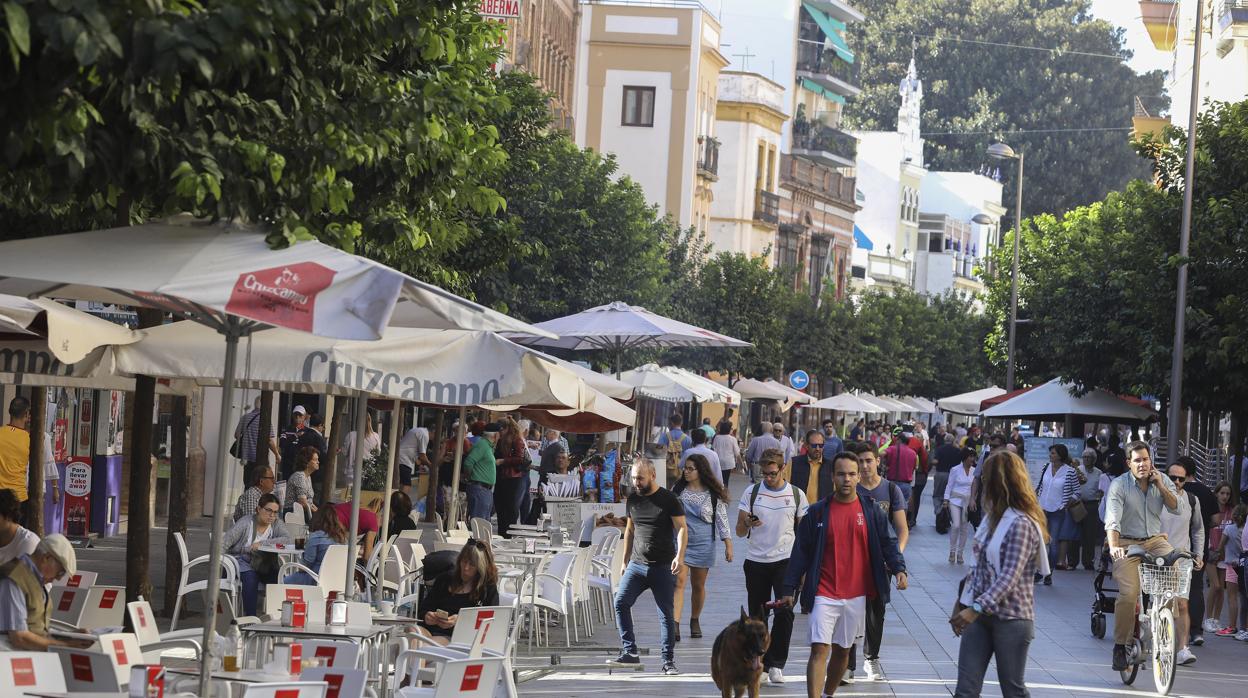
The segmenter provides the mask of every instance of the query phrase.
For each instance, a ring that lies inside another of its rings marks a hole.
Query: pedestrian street
[[[947,564],[948,538],[935,532],[929,488],[905,556],[910,575],[908,590],[893,593],[886,620],[880,660],[888,681],[866,682],[860,665],[854,685],[840,687],[836,696],[949,696],[956,685],[958,644],[947,622],[958,582],[966,568]],[[710,652],[718,631],[737,618],[746,601],[742,570],[743,541],[736,541],[734,562],[724,563],[721,548],[708,578],[707,603],[701,618],[704,638],[688,639],[688,601],[682,625],[682,640],[676,646],[676,663],[682,674],[671,678],[659,674],[657,614],[649,593],[643,594],[633,610],[639,645],[643,650],[644,672],[594,670],[582,673],[558,673],[520,686],[521,696],[577,697],[599,695],[657,696],[691,698],[720,696],[710,677]],[[1092,638],[1089,627],[1093,571],[1055,571],[1053,586],[1036,588],[1036,637],[1031,646],[1026,678],[1033,697],[1154,695],[1151,674],[1143,667],[1133,686],[1125,686],[1110,666],[1112,641]],[[1218,698],[1248,695],[1248,643],[1208,635],[1204,646],[1192,648],[1199,660],[1193,665],[1180,667],[1171,696]],[[770,698],[805,698],[804,672],[808,651],[808,616],[797,615],[783,686],[769,686],[764,674],[761,695]],[[618,640],[611,625],[599,625],[591,641],[594,651],[568,653],[555,646],[528,660],[535,663],[561,651],[563,664],[601,663],[618,652]],[[735,502],[750,483],[738,473],[729,484]],[[995,683],[996,666],[988,667],[984,695],[1001,695]]]

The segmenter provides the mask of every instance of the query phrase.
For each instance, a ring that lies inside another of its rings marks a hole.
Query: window
[[[654,127],[654,120],[655,88],[642,86],[624,86],[622,113],[622,126]]]

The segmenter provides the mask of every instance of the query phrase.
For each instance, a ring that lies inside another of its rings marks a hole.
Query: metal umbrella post
[[[360,498],[362,487],[362,468],[364,452],[364,433],[366,426],[368,399],[366,395],[361,394],[356,400],[357,413],[355,422],[356,436],[352,460],[354,469],[352,489],[352,501],[348,545],[348,565],[347,563],[345,594],[348,599],[355,600],[355,594],[353,593],[355,565],[358,548]]]
[[[459,426],[456,432],[456,437],[451,499],[447,504],[447,519],[445,523],[447,531],[451,530],[455,517],[463,455],[463,445],[466,429],[466,407],[459,407]]]
[[[393,480],[393,475],[397,461],[398,435],[402,422],[401,401],[395,399],[392,404],[392,420],[391,431],[388,438],[388,449],[389,459],[385,483],[383,509],[380,536],[382,536],[378,570],[378,597],[384,592],[384,581],[386,560],[389,550],[389,536],[388,531],[390,523]]]

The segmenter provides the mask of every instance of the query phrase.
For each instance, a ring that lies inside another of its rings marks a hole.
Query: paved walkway
[[[880,659],[888,681],[874,682],[858,681],[837,691],[837,696],[949,696],[956,684],[958,643],[947,623],[957,584],[966,569],[947,564],[948,538],[936,533],[928,497],[906,553],[911,588],[903,592],[893,591]],[[709,577],[708,604],[701,617],[705,638],[688,640],[688,603],[682,628],[685,639],[677,645],[677,663],[683,674],[675,678],[659,675],[657,614],[647,592],[639,601],[634,614],[640,645],[653,651],[644,658],[646,673],[563,673],[520,685],[525,696],[590,696],[596,694],[698,697],[720,695],[709,676],[710,649],[718,631],[737,618],[745,598],[741,558],[725,564],[721,555]],[[1109,664],[1112,641],[1092,638],[1089,627],[1093,572],[1055,572],[1054,586],[1037,588],[1037,626],[1026,677],[1033,697],[1153,694],[1151,673],[1141,672],[1133,687],[1124,686]],[[1210,637],[1204,647],[1194,648],[1199,659],[1193,666],[1181,667],[1171,695],[1220,697],[1248,695],[1248,643]],[[797,616],[784,686],[762,685],[766,698],[805,697],[804,669],[809,650],[807,616]],[[600,626],[592,642],[604,648],[563,654],[564,663],[605,660],[619,644],[613,628]],[[995,666],[990,666],[984,695],[1001,695],[995,681]],[[739,481],[730,488],[737,497],[748,483]],[[736,551],[745,549],[738,540]]]

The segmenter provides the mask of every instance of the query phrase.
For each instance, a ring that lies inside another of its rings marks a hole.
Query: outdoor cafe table
[[[278,555],[282,558],[283,563],[292,561],[297,562],[302,557],[303,549],[299,548],[292,544],[281,544],[269,542],[263,542],[258,546],[257,550]]]
[[[248,684],[253,683],[267,683],[300,681],[299,676],[280,672],[273,672],[262,669],[244,669],[237,671],[214,670],[211,674],[212,679],[230,683]],[[174,668],[166,667],[166,673],[171,677],[198,678],[200,674],[199,667],[187,668]],[[69,698],[76,698],[83,694],[72,694]],[[173,686],[173,681],[168,681],[167,685]]]
[[[522,566],[523,570],[517,589],[517,596],[521,595],[523,591],[525,580],[532,579],[530,602],[526,605],[521,597],[521,606],[527,608],[531,622],[529,628],[528,646],[531,650],[534,634],[533,629],[536,623],[536,605],[537,587],[536,578],[537,572],[543,562],[551,557],[551,553],[526,553],[521,550],[511,550],[501,547],[495,551],[496,562],[500,562],[504,564],[511,563]]]
[[[369,673],[369,680],[379,680],[379,695],[384,696],[388,685],[385,679],[389,672],[384,665],[387,656],[386,646],[396,626],[389,624],[333,626],[323,623],[308,623],[305,627],[299,628],[282,625],[280,620],[271,620],[240,627],[246,643],[262,639],[287,638],[295,640],[348,640],[360,644],[365,657],[364,667]]]

